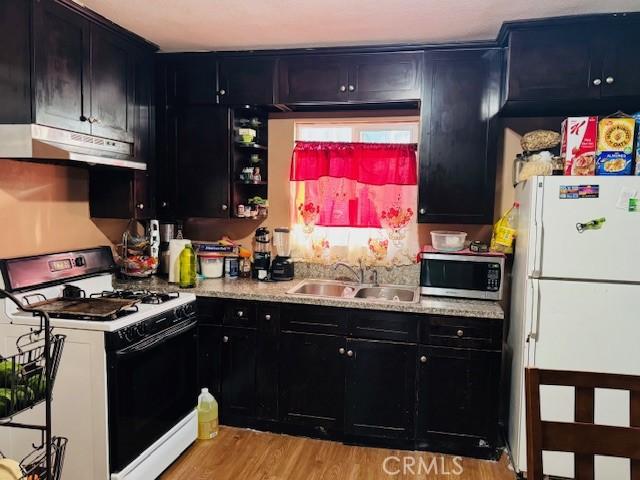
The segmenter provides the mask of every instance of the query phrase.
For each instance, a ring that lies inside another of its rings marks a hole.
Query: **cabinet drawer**
[[[200,324],[210,324],[221,325],[224,313],[224,307],[223,302],[218,299],[215,299],[203,297],[197,297],[197,306],[198,316]]]
[[[259,303],[257,307],[257,327],[260,332],[278,334],[280,327],[280,306],[276,304],[264,303]]]
[[[255,304],[249,302],[233,301],[225,303],[225,312],[223,322],[225,325],[229,325],[243,327],[256,327],[256,309]]]
[[[415,342],[417,339],[417,325],[418,317],[411,315],[401,314],[394,312],[384,312],[372,310],[359,310],[357,311],[352,311],[349,320],[349,334],[354,337],[407,342]]]
[[[348,311],[342,309],[327,307],[287,306],[283,306],[280,322],[282,331],[283,330],[305,333],[314,333],[343,334],[346,330]]]
[[[420,342],[428,345],[480,349],[500,349],[502,338],[502,320],[457,317],[431,316],[420,324]]]

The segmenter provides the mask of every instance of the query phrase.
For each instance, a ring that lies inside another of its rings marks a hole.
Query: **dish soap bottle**
[[[218,433],[219,428],[218,417],[218,404],[214,397],[209,393],[208,388],[202,388],[201,393],[198,397],[198,404],[197,408],[198,420],[198,439],[204,440],[214,438]]]
[[[513,246],[514,240],[517,234],[519,211],[519,202],[514,202],[513,206],[499,219],[494,226],[491,240],[490,249],[493,252],[498,252],[506,254],[510,254],[513,253]]]
[[[179,263],[180,267],[179,286],[181,288],[191,288],[196,286],[196,256],[191,244],[189,243],[184,248],[180,254]]]

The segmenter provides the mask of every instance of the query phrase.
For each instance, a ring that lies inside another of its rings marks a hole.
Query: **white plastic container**
[[[216,400],[209,392],[207,388],[202,388],[201,393],[198,398],[197,412],[198,414],[198,439],[203,440],[211,439],[217,436],[219,430],[218,409],[218,404]]]
[[[431,231],[432,245],[435,250],[446,252],[450,252],[459,251],[464,249],[467,233],[458,231]]]
[[[213,253],[200,253],[198,254],[200,261],[200,271],[203,277],[208,278],[219,278],[223,277],[224,267],[224,256],[219,254]]]

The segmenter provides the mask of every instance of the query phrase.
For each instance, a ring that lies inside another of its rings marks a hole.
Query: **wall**
[[[270,208],[268,218],[262,222],[236,219],[226,220],[190,219],[185,226],[185,237],[199,240],[214,240],[226,235],[244,245],[250,245],[254,230],[262,225],[272,229],[276,226],[289,226],[289,186],[288,179],[291,154],[294,144],[295,120],[291,118],[279,118],[275,116],[269,120],[269,195]],[[504,123],[504,127],[499,147],[500,156],[498,163],[496,182],[496,198],[494,214],[496,219],[513,204],[514,192],[512,182],[512,168],[515,155],[521,152],[520,139],[522,133],[537,128],[559,129],[560,120],[550,122],[548,119],[506,119]],[[488,241],[491,234],[491,225],[454,225],[420,224],[418,230],[420,245],[430,244],[430,230],[447,229],[454,229],[468,232],[468,238]],[[310,118],[320,118],[335,117],[336,113],[321,115],[314,113],[299,116]],[[383,112],[379,115],[391,115]]]
[[[128,222],[120,220],[92,220],[89,215],[88,192],[88,172],[82,168],[0,159],[0,223],[2,230],[0,237],[0,258],[37,254],[117,243]]]

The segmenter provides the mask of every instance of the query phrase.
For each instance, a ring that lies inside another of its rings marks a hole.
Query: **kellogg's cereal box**
[[[561,155],[565,161],[565,175],[594,175],[595,171],[595,160],[597,136],[597,117],[593,116],[587,117],[569,117],[563,121],[562,125],[561,140]]]
[[[633,167],[633,152],[635,123],[635,119],[631,117],[621,117],[619,118],[605,118],[599,121],[598,136],[598,143],[596,163],[596,175],[631,175]]]

